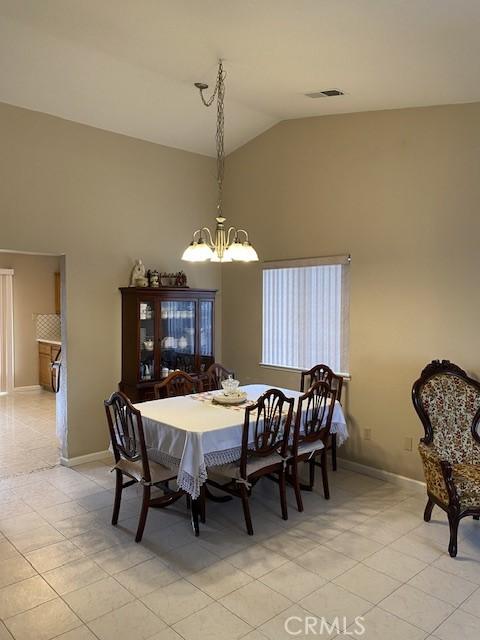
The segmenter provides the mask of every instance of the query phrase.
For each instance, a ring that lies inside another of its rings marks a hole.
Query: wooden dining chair
[[[288,478],[292,483],[295,493],[298,511],[303,511],[303,503],[301,493],[301,489],[312,491],[314,486],[315,478],[315,466],[321,466],[324,495],[325,499],[329,499],[328,473],[327,466],[327,448],[336,396],[336,391],[331,389],[329,383],[322,381],[317,381],[312,384],[306,393],[299,397],[296,409],[291,450],[291,456],[288,463],[290,472]],[[309,466],[309,485],[300,484],[298,470],[299,462],[307,462]],[[316,458],[320,456],[320,462]]]
[[[155,399],[160,399],[166,397],[183,396],[202,392],[203,388],[201,379],[195,378],[183,371],[175,371],[161,382],[154,385],[154,391]]]
[[[173,503],[184,495],[184,491],[170,491],[167,483],[176,477],[176,473],[162,465],[148,459],[141,414],[130,402],[126,395],[121,392],[115,392],[104,403],[115,462],[114,468],[116,473],[116,486],[112,519],[112,525],[117,525],[123,489],[139,482],[143,488],[143,501],[135,541],[140,542],[142,538],[146,522],[149,507],[163,507]],[[151,499],[151,486],[161,484],[165,492],[163,496]],[[124,476],[130,479],[124,483]]]
[[[336,400],[341,404],[341,397],[343,386],[343,377],[335,373],[328,365],[322,364],[318,364],[310,369],[301,372],[301,378],[300,391],[305,392],[315,381],[324,381],[328,383],[331,389],[336,390]],[[330,434],[330,442],[327,449],[331,450],[332,464],[333,471],[337,471],[337,439],[336,434]]]
[[[221,384],[223,380],[228,379],[229,376],[235,377],[234,372],[227,369],[219,363],[214,363],[206,370],[206,382],[208,390],[211,391],[215,390],[222,389],[222,385]]]
[[[259,397],[256,402],[246,407],[242,436],[241,458],[237,462],[209,468],[207,483],[217,488],[241,499],[248,534],[253,536],[253,528],[249,504],[249,498],[252,488],[261,477],[274,474],[278,475],[282,518],[288,520],[286,493],[286,464],[288,453],[288,445],[294,402],[294,398],[287,398],[279,389],[269,389]]]

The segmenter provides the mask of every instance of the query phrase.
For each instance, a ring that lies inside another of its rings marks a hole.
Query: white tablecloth
[[[244,409],[226,407],[197,399],[193,395],[169,398],[141,403],[134,406],[141,411],[149,457],[177,471],[177,484],[195,499],[199,496],[201,486],[207,478],[207,467],[236,461],[240,458],[242,433],[244,420]],[[332,432],[337,433],[337,443],[341,445],[348,436],[347,426],[341,405],[336,401],[332,421]],[[241,387],[247,394],[248,400],[253,401],[272,386],[255,384]],[[287,397],[297,399],[302,393],[289,389],[281,389]]]

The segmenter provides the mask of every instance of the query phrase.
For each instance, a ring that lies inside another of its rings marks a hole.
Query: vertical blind
[[[13,391],[14,383],[14,357],[13,334],[13,270],[0,269],[0,393],[4,393]]]
[[[316,364],[323,363],[328,365],[335,371],[346,371],[346,292],[344,272],[346,264],[322,264],[320,265],[294,266],[275,268],[265,268],[263,272],[263,343],[262,364],[302,369],[307,369]]]

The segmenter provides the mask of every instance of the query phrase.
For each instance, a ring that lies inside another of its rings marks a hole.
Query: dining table
[[[147,452],[149,458],[176,471],[178,487],[192,498],[192,524],[198,536],[198,501],[202,485],[206,482],[208,475],[207,468],[240,460],[245,407],[254,402],[273,385],[249,384],[238,388],[246,394],[246,399],[241,405],[223,405],[215,402],[215,396],[223,394],[223,390],[218,390],[182,396],[178,396],[138,403],[134,406],[141,412]],[[341,404],[336,400],[332,418],[331,432],[337,434],[337,446],[341,445],[348,437],[347,424]],[[281,390],[287,397],[296,399],[304,394],[299,391],[285,388],[275,387]]]

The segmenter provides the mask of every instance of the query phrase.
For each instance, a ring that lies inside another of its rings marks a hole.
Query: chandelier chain
[[[225,86],[224,81],[227,73],[224,71],[222,62],[220,59],[217,80],[213,93],[209,99],[205,99],[203,92],[204,88],[200,88],[200,93],[203,104],[209,108],[212,104],[217,96],[217,117],[216,140],[217,164],[217,211],[218,215],[223,217],[222,211],[223,207],[223,192],[224,170],[225,161],[224,154],[224,108]]]

